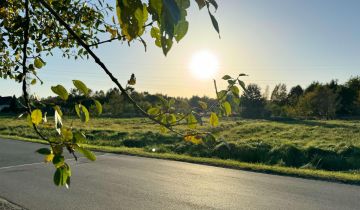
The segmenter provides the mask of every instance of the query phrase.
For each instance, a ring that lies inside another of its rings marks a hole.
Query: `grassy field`
[[[87,144],[99,147],[133,148],[137,151],[150,152],[154,147],[157,154],[185,155],[192,157],[213,158],[238,161],[280,167],[288,167],[313,170],[317,169],[359,174],[360,164],[360,121],[306,121],[302,120],[280,121],[254,120],[245,120],[235,119],[223,121],[220,126],[212,130],[217,136],[222,138],[230,144],[219,143],[214,149],[209,149],[201,145],[194,145],[184,141],[180,138],[167,134],[160,133],[159,127],[142,118],[124,119],[98,118],[92,120],[87,124],[83,124],[77,120],[68,119],[65,123],[70,124],[86,133],[88,140]],[[14,136],[34,139],[38,138],[31,128],[27,125],[26,120],[3,116],[0,120],[0,135],[7,136]],[[50,120],[49,126],[43,126],[43,130],[49,135],[56,135]]]

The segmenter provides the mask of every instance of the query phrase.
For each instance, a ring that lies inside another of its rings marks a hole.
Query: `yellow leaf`
[[[71,130],[72,129],[62,128],[61,129],[61,134],[63,138],[65,141],[69,141],[73,139],[73,134]]]
[[[218,115],[217,117],[216,113],[212,112],[210,116],[210,122],[211,126],[215,127],[218,126],[219,122]]]
[[[36,124],[34,125],[39,125],[42,121],[42,114],[41,110],[37,109],[35,110],[33,110],[31,114],[31,119],[32,123]]]
[[[130,80],[128,80],[128,84],[131,85],[135,85],[136,83],[136,78],[134,74],[132,74]]]
[[[46,163],[51,162],[52,162],[53,158],[54,158],[54,154],[52,153],[50,154],[45,156],[45,161]]]
[[[189,136],[185,136],[184,139],[184,140],[192,143],[197,145],[203,143],[202,138],[201,136],[195,135],[187,135]]]

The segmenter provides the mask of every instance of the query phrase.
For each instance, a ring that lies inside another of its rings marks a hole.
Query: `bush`
[[[271,146],[270,145],[260,141],[258,142],[249,142],[236,145],[235,147],[231,152],[233,158],[241,161],[250,162],[261,162],[263,163],[268,162],[269,158],[269,151],[271,150]]]
[[[270,162],[274,164],[277,164],[281,159],[285,164],[286,166],[299,167],[305,164],[306,164],[306,157],[303,151],[295,146],[296,145],[294,145],[288,144],[275,147],[270,151],[270,158],[271,158]]]

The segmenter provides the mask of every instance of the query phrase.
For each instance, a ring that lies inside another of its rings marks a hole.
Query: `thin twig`
[[[150,115],[138,105],[136,101],[128,94],[124,88],[119,82],[116,77],[112,74],[106,66],[100,59],[81,38],[81,37],[74,32],[71,28],[60,16],[45,0],[38,0],[38,2],[44,6],[55,18],[60,24],[64,26],[67,31],[71,34],[78,43],[80,45],[87,51],[94,60],[103,70],[116,85],[124,95],[140,112],[140,113],[154,122],[165,127],[172,132],[178,135],[183,136],[180,132],[176,131],[168,125],[154,118],[154,117]]]
[[[99,44],[109,43],[115,40],[120,40],[124,37],[122,36],[118,36],[120,37],[112,38],[108,40],[103,41],[89,45],[86,45],[90,47],[101,45]]]

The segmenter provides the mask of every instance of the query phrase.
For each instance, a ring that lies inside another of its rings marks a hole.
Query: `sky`
[[[148,49],[146,53],[141,43],[132,43],[130,47],[125,43],[115,42],[102,45],[95,51],[123,85],[133,72],[137,78],[136,90],[177,96],[188,97],[194,95],[214,97],[213,82],[210,78],[206,80],[197,78],[190,72],[189,67],[192,56],[200,51],[209,51],[218,58],[219,69],[214,77],[218,82],[219,88],[226,88],[226,84],[221,81],[221,77],[226,74],[234,76],[244,72],[250,76],[243,79],[247,83],[258,83],[264,90],[267,85],[271,90],[277,83],[285,83],[290,88],[298,84],[305,87],[313,81],[326,82],[337,78],[341,84],[353,76],[360,75],[360,1],[356,0],[236,0],[218,1],[219,7],[215,14],[220,26],[221,40],[212,26],[210,19],[205,9],[199,11],[195,1],[191,0],[192,5],[188,13],[189,30],[185,38],[178,44],[174,45],[167,57],[163,55],[161,49],[156,47],[153,40],[148,37],[144,37],[148,44]],[[91,59],[79,61],[62,59],[60,54],[56,53],[53,57],[44,58],[48,65],[39,71],[39,76],[44,80],[45,84],[32,86],[31,92],[43,97],[53,94],[49,88],[54,85],[61,84],[68,89],[72,88],[72,79],[79,79],[83,81],[93,90],[106,90],[115,87],[107,76]],[[10,80],[0,80],[0,95],[21,95],[21,86]],[[104,35],[103,39],[107,39],[111,35]]]

